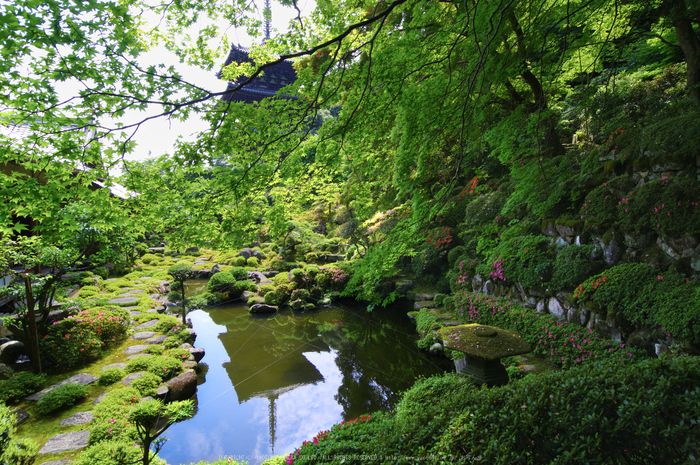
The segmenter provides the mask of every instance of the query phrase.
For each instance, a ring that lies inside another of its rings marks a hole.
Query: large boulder
[[[25,354],[24,348],[24,344],[22,342],[13,340],[5,343],[0,346],[0,362],[6,364],[10,364],[15,362],[20,356]]]
[[[193,357],[196,362],[200,362],[203,358],[205,354],[205,349],[203,348],[193,348],[188,350]]]
[[[250,248],[243,248],[238,254],[238,256],[243,256],[246,260],[250,258],[250,257],[254,257],[260,260],[264,260],[266,257],[263,253],[256,249]]]
[[[278,311],[278,307],[273,305],[261,304],[255,304],[250,307],[249,312],[252,313],[273,313],[277,311]]]
[[[197,376],[194,370],[187,370],[182,374],[168,381],[167,385],[169,389],[168,401],[173,401],[186,400],[191,398],[195,395],[197,388]]]

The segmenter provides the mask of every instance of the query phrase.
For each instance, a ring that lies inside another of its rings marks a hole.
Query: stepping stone
[[[151,309],[146,312],[147,313],[159,313],[157,309]]]
[[[117,280],[121,278],[108,278],[110,279],[106,279],[105,282],[117,281]]]
[[[115,298],[107,301],[107,303],[115,304],[128,303],[133,303],[138,301],[140,299],[137,297],[118,297],[120,298]]]
[[[157,325],[160,321],[161,320],[155,319],[148,321],[134,328],[136,330],[141,330],[153,327]]]
[[[431,300],[423,300],[421,301],[415,301],[414,306],[415,310],[420,310],[424,308],[433,308],[435,303]]]
[[[140,357],[149,357],[152,355],[150,354],[134,354],[136,355],[132,355],[128,357],[127,356],[127,360],[129,360]]]
[[[59,424],[61,426],[70,426],[87,424],[93,420],[93,411],[86,411],[84,412],[79,412],[69,417],[62,420]]]
[[[90,434],[89,430],[83,430],[81,431],[64,433],[51,437],[38,453],[41,454],[56,453],[81,449],[87,447],[89,435]]]
[[[150,294],[149,296],[150,298],[156,300],[160,300],[158,299],[162,296],[159,294]]]
[[[86,385],[90,384],[98,380],[98,377],[85,373],[79,373],[61,382],[51,386],[43,390],[29,396],[24,399],[28,400],[37,401],[49,392],[60,386],[73,383],[77,383],[81,384]]]
[[[432,301],[435,297],[437,293],[435,292],[429,292],[427,293],[419,293],[415,294],[415,300],[420,301],[426,301],[430,300]]]
[[[144,331],[136,333],[135,334],[131,336],[131,338],[137,340],[141,340],[148,339],[154,337],[157,333],[158,332],[150,331]]]
[[[124,350],[124,354],[129,355],[137,354],[137,353],[141,352],[147,348],[148,347],[150,347],[147,345],[136,345],[128,347]]]
[[[129,312],[130,316],[134,316],[139,315],[143,312],[140,311],[133,310]]]
[[[112,368],[118,368],[122,369],[126,368],[127,363],[121,362],[120,363],[116,363],[104,366],[100,369],[105,370]]]
[[[143,289],[139,289],[134,288],[130,289],[125,289],[129,292],[121,295],[134,295],[143,293],[146,291]]]
[[[148,338],[145,342],[149,344],[162,344],[167,338],[168,337],[164,335],[160,335],[160,336],[153,337],[149,339]]]
[[[142,372],[138,372],[127,375],[121,382],[126,386],[130,386],[134,380],[139,378],[145,374],[147,372],[143,371]]]
[[[93,405],[98,405],[108,394],[109,393],[104,393],[97,397],[95,401],[93,401]]]
[[[18,426],[27,420],[31,417],[29,413],[22,409],[17,409],[13,412],[15,415],[15,425]]]
[[[70,464],[70,460],[54,460],[56,461],[45,462],[41,465],[68,465]]]

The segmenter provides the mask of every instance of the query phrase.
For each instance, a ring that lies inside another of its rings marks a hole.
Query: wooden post
[[[41,372],[41,366],[38,342],[37,328],[34,310],[34,301],[31,286],[31,280],[29,275],[25,275],[25,282],[27,301],[27,308],[29,332],[28,336],[30,347],[31,358],[35,373],[40,374]]]

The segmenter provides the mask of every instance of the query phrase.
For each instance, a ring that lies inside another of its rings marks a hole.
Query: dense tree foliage
[[[454,206],[454,196],[473,179],[512,172],[517,183],[538,176],[546,181],[566,160],[562,141],[580,130],[600,144],[610,132],[609,121],[636,123],[628,110],[623,119],[614,101],[626,75],[643,70],[646,79],[668,64],[681,61],[687,86],[674,95],[676,126],[696,120],[698,97],[698,6],[678,0],[619,2],[615,0],[544,0],[483,2],[413,1],[342,3],[320,0],[311,16],[291,22],[289,32],[251,50],[254,63],[233,63],[221,71],[222,79],[236,80],[238,89],[284,59],[294,60],[298,80],[282,92],[297,99],[271,99],[257,105],[221,101],[218,93],[183,80],[175,67],[141,65],[141,54],[161,45],[187,63],[214,70],[222,63],[215,25],[204,27],[191,37],[193,25],[204,18],[255,28],[254,11],[244,2],[36,2],[8,4],[2,6],[4,43],[2,115],[4,125],[20,125],[29,135],[3,137],[0,156],[3,203],[0,209],[0,226],[6,235],[24,228],[21,217],[32,217],[36,230],[50,235],[85,234],[87,217],[103,232],[127,229],[162,233],[173,246],[207,243],[225,249],[258,238],[262,224],[276,236],[285,235],[294,213],[315,205],[322,210],[342,205],[349,219],[343,235],[355,242],[365,259],[349,289],[361,296],[388,275],[400,259],[418,254],[418,233]],[[105,189],[93,189],[93,180],[111,185],[108,168],[121,164],[124,154],[134,150],[133,134],[155,117],[186,119],[196,112],[211,125],[193,142],[180,142],[175,154],[143,163],[124,163],[124,185],[137,194],[119,202]],[[78,198],[91,208],[83,215],[66,214],[66,205]],[[375,215],[393,215],[391,223]],[[155,28],[147,19],[162,18]]]

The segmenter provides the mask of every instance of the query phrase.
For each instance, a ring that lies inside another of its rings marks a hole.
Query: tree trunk
[[[693,21],[700,22],[700,13],[696,13],[697,18],[692,18],[684,0],[665,0],[666,5],[669,9],[670,18],[674,26],[679,43],[685,57],[687,66],[687,87],[690,97],[700,103],[700,40],[693,26]]]

